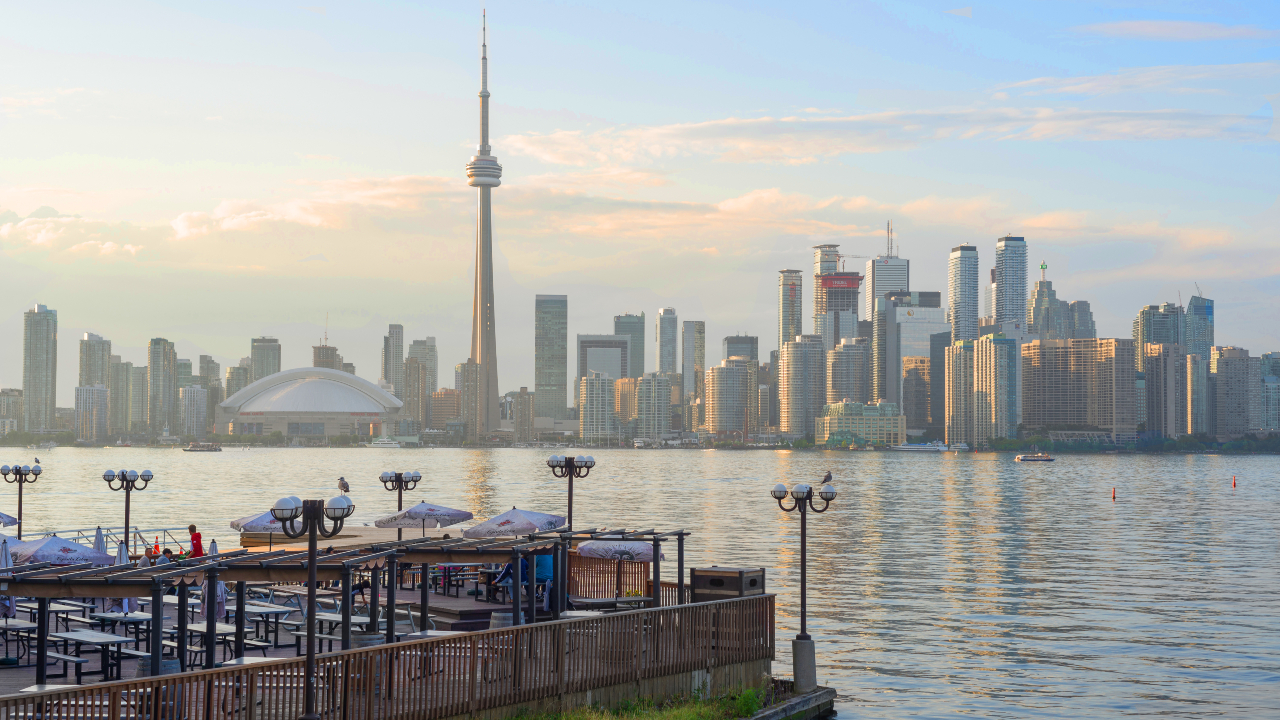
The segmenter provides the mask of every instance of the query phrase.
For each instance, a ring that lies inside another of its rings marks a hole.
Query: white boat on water
[[[367,447],[376,448],[401,448],[400,443],[388,437],[381,437],[366,445]]]
[[[950,446],[949,449],[952,451],[969,451],[970,447],[965,443],[957,443]]]
[[[897,451],[924,452],[944,452],[948,450],[947,446],[939,440],[931,443],[909,444],[903,444],[896,446],[891,446],[891,449]]]

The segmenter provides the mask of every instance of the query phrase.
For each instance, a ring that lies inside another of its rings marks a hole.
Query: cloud
[[[1246,25],[1231,26],[1207,22],[1146,20],[1142,21],[1124,21],[1086,25],[1073,28],[1076,32],[1109,37],[1167,41],[1200,41],[1250,39],[1268,39],[1280,36],[1280,32]]]
[[[1193,92],[1198,91],[1185,85],[1194,81],[1219,80],[1260,79],[1280,76],[1280,63],[1264,62],[1221,65],[1179,66],[1161,66],[1125,69],[1113,74],[1065,78],[1042,77],[1002,86],[1001,90],[1020,89],[1025,95],[1070,94],[1093,96],[1170,89],[1176,92]]]
[[[327,257],[323,254],[314,254],[307,257],[301,259],[300,262],[328,262]]]
[[[609,128],[589,133],[578,130],[508,136],[501,143],[513,151],[551,164],[581,166],[592,164],[645,164],[687,156],[712,156],[721,161],[802,164],[847,154],[872,153],[913,148],[931,141],[957,140],[1088,141],[1210,139],[1243,141],[1261,139],[1270,127],[1266,119],[1239,115],[1197,113],[1183,110],[1118,111],[1067,108],[1028,108],[1000,107],[923,111],[894,111],[836,117],[730,118],[697,123]]]
[[[24,92],[9,96],[0,97],[0,113],[10,116],[18,116],[24,111],[34,111],[41,114],[56,115],[56,109],[52,107],[63,97],[84,92],[85,88],[56,88],[51,90],[45,90]]]
[[[945,11],[946,14],[950,14],[961,17],[972,18],[972,7],[967,7]]]

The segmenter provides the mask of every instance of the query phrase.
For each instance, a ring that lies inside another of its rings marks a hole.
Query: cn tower
[[[491,194],[491,189],[500,185],[501,167],[491,152],[489,141],[489,92],[487,88],[487,22],[482,14],[481,78],[480,101],[480,143],[467,166],[468,183],[478,189],[476,251],[471,358],[479,367],[480,376],[475,409],[477,432],[483,434],[497,428],[499,424],[495,315],[494,309]]]

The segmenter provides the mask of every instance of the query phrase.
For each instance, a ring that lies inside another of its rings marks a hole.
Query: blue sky
[[[1101,334],[1125,337],[1140,305],[1189,297],[1196,283],[1218,303],[1218,343],[1280,351],[1280,213],[1273,103],[1280,95],[1280,7],[1273,3],[799,3],[489,3],[494,151],[504,166],[503,186],[494,193],[502,389],[532,384],[532,303],[535,293],[570,294],[571,333],[609,332],[612,315],[675,306],[681,318],[707,321],[709,362],[719,360],[719,337],[741,331],[762,336],[762,351],[776,344],[776,270],[809,267],[811,245],[837,241],[850,255],[873,255],[883,247],[883,223],[893,220],[917,290],[945,290],[946,252],[957,243],[974,242],[987,268],[1000,234],[1026,235],[1034,260],[1046,260],[1060,298],[1091,300]],[[475,199],[462,171],[477,135],[479,4],[82,4],[12,6],[0,35],[0,246],[7,280],[0,329],[20,338],[22,309],[39,301],[61,313],[60,405],[72,402],[78,336],[87,329],[110,338],[124,359],[142,363],[148,337],[167,336],[185,358],[211,353],[226,365],[247,354],[250,335],[280,336],[287,366],[307,365],[329,313],[329,338],[365,378],[374,379],[386,323],[403,322],[408,337],[436,336],[444,367],[465,359],[468,348]],[[20,345],[0,352],[0,386],[21,385]]]

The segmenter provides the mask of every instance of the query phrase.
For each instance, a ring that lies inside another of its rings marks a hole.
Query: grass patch
[[[683,696],[660,702],[644,699],[626,701],[613,708],[597,706],[580,707],[565,713],[529,714],[518,716],[526,720],[737,720],[751,716],[768,706],[784,700],[786,693],[773,682],[758,688],[748,688],[738,693],[710,698],[694,696]]]

